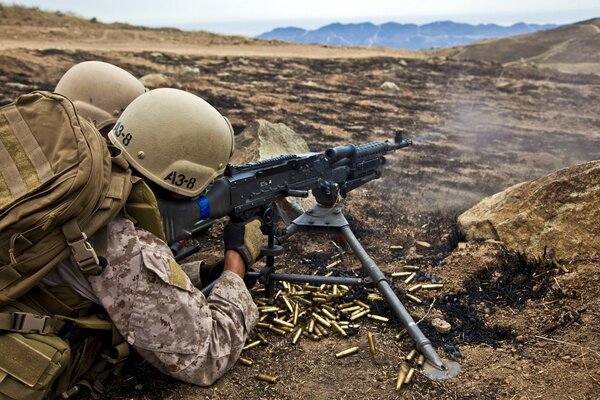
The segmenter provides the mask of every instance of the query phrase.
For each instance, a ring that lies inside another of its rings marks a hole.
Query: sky
[[[442,20],[471,23],[496,23],[502,25],[509,25],[516,22],[562,24],[600,17],[600,0],[411,0],[264,0],[258,1],[238,0],[55,0],[1,0],[5,4],[15,4],[38,7],[44,10],[71,12],[86,18],[94,17],[103,22],[119,22],[156,27],[165,26],[194,30],[206,30],[218,33],[254,36],[277,27],[295,26],[307,29],[312,29],[334,22],[370,22],[377,23],[392,22],[420,24]]]

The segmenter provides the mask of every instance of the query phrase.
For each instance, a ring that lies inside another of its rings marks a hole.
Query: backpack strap
[[[81,231],[76,219],[72,219],[60,227],[71,249],[76,263],[82,272],[87,275],[99,275],[102,271],[98,257],[94,249],[87,240],[87,235]]]
[[[44,315],[40,315],[26,312],[2,312],[0,315],[0,331],[5,331],[21,333],[35,333],[42,334],[57,333],[65,323],[61,320]]]

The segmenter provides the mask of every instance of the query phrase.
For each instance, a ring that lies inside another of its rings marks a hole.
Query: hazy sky
[[[458,22],[511,24],[515,22],[544,23],[568,23],[600,16],[600,0],[451,0],[287,0],[170,0],[166,1],[150,0],[8,0],[1,3],[35,6],[52,11],[69,11],[84,17],[95,17],[104,22],[122,22],[152,26],[171,26],[187,29],[202,29],[220,33],[255,35],[276,27],[287,26],[297,26],[305,28],[315,28],[331,22],[412,22],[421,24],[438,20],[453,20]]]

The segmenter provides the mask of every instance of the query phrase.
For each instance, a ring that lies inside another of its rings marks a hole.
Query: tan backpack
[[[126,357],[126,351],[117,357],[107,356],[125,345],[110,322],[101,311],[96,310],[70,289],[58,287],[51,293],[37,286],[37,282],[60,262],[72,254],[80,269],[86,274],[101,273],[101,260],[86,239],[101,229],[122,210],[132,188],[131,172],[126,161],[118,152],[110,151],[101,135],[89,122],[78,116],[72,103],[61,95],[45,92],[33,92],[0,109],[0,345],[3,349],[0,355],[0,398],[42,399],[68,393],[89,381],[95,390],[101,382],[96,380],[104,368],[95,361],[101,349],[100,342],[107,342],[111,352],[102,355],[103,364],[110,363],[115,365]],[[90,332],[90,336],[74,346],[56,334],[66,321]],[[145,185],[136,185],[136,192],[144,192]],[[103,339],[92,332],[102,332]]]
[[[112,220],[123,207],[131,189],[131,174],[127,163],[121,155],[112,156],[99,132],[85,119],[79,118],[72,103],[64,96],[46,92],[34,92],[18,98],[15,102],[0,109],[0,257],[0,305],[16,300],[38,282],[43,276],[71,253],[84,273],[98,274],[100,270],[98,257],[86,239]]]

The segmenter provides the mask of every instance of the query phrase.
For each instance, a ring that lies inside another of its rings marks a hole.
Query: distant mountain
[[[563,26],[556,29],[499,39],[490,40],[465,46],[441,50],[439,54],[461,59],[474,59],[498,62],[503,64],[532,65],[555,68],[564,72],[575,73],[579,72],[600,74],[600,17]]]
[[[409,24],[403,24],[391,22],[379,25],[368,23],[347,24],[333,23],[314,30],[307,30],[296,27],[277,28],[256,37],[260,39],[277,39],[290,42],[313,44],[324,44],[346,46],[377,46],[415,50],[449,47],[467,44],[486,39],[499,38],[556,28],[558,26],[549,24],[543,25],[519,23],[506,27],[493,24],[485,24],[473,25],[448,21],[440,21],[423,25]]]

